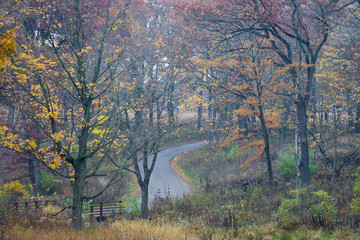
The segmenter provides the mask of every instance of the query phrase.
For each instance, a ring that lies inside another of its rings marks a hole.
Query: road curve
[[[151,175],[149,185],[149,204],[150,206],[156,195],[163,197],[169,192],[171,197],[181,197],[185,194],[187,194],[191,191],[189,186],[174,170],[171,166],[171,161],[177,156],[186,152],[203,146],[207,142],[203,141],[183,145],[175,147],[168,148],[159,152],[153,173]],[[149,163],[150,165],[151,160],[150,158]],[[138,200],[141,201],[141,198]]]

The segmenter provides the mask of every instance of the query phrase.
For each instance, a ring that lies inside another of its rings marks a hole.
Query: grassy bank
[[[236,231],[222,228],[210,228],[202,225],[170,222],[161,222],[160,218],[157,221],[135,220],[119,220],[114,222],[90,227],[79,232],[73,230],[67,226],[57,225],[53,222],[38,224],[18,224],[5,229],[1,229],[1,233],[0,238],[6,240],[31,240],[35,239],[48,240],[93,240],[97,239],[116,240],[122,239],[131,240],[150,240],[154,239],[165,240],[178,240],[182,239],[193,240],[211,240],[242,239],[340,239],[358,239],[358,235],[352,231],[343,229],[337,230],[331,233],[321,229],[315,230],[310,230],[303,227],[293,231],[287,231],[274,224],[260,225],[252,225],[241,228]]]
[[[355,174],[359,171],[354,167],[351,171],[346,172],[333,182],[319,170],[312,177],[312,185],[300,191],[295,190],[295,181],[291,179],[293,164],[293,155],[286,152],[276,154],[277,158],[274,161],[275,183],[275,192],[273,202],[268,199],[266,168],[261,160],[255,161],[245,168],[240,167],[246,159],[248,153],[240,153],[237,147],[229,146],[218,151],[214,154],[210,155],[209,149],[205,147],[180,156],[177,160],[177,168],[181,169],[194,187],[192,194],[181,200],[168,199],[159,203],[157,208],[153,209],[154,214],[170,217],[181,215],[181,219],[185,219],[191,224],[200,224],[213,228],[223,228],[235,231],[242,231],[250,228],[261,229],[265,226],[271,226],[278,234],[274,239],[296,239],[302,235],[301,239],[358,239],[360,220],[359,207],[356,202],[359,198],[359,192],[356,186],[360,185],[360,178]],[[339,237],[340,232],[346,234]]]
[[[18,240],[27,239],[84,239],[88,240],[99,239],[128,239],[133,240],[162,239],[166,240],[179,239],[220,240],[229,239],[359,239],[360,215],[360,205],[352,204],[360,199],[360,177],[355,174],[358,170],[354,168],[352,172],[347,172],[333,182],[317,173],[312,176],[312,185],[302,191],[294,191],[295,185],[293,178],[292,165],[287,163],[293,163],[292,155],[285,151],[274,154],[275,192],[273,202],[268,199],[266,168],[265,163],[260,159],[251,163],[245,168],[241,167],[248,157],[252,154],[251,149],[247,152],[241,152],[238,147],[234,145],[211,151],[206,147],[201,148],[176,157],[172,163],[179,173],[192,185],[193,192],[182,199],[158,198],[150,212],[150,220],[139,219],[137,214],[128,213],[120,216],[115,216],[102,223],[86,221],[84,231],[73,231],[69,225],[69,221],[41,213],[33,213],[21,218],[12,214],[1,216],[0,233],[0,239]],[[128,186],[134,193],[136,184]],[[128,195],[130,201],[134,200],[132,196]]]

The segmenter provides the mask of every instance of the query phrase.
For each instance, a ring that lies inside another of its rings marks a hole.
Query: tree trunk
[[[325,121],[324,127],[325,132],[327,129],[329,116],[328,112],[325,108],[324,113],[324,123]]]
[[[169,88],[169,93],[168,108],[169,120],[169,124],[170,126],[174,126],[175,122],[174,109],[175,111],[174,100],[174,96],[175,86],[174,82],[171,82]]]
[[[209,103],[208,108],[208,113],[209,129],[209,139],[208,137],[209,145],[208,143],[209,155],[210,161],[212,161],[213,153],[212,149],[213,147],[213,140],[214,136],[213,129],[214,125],[213,122],[213,115],[214,111],[213,108],[213,104],[212,89],[210,88],[208,88],[208,99]]]
[[[15,112],[13,108],[11,107],[9,107],[8,119],[8,123],[10,126],[14,126],[15,124]]]
[[[31,182],[31,195],[35,197],[41,194],[41,175],[39,167],[40,169],[40,164],[37,160],[33,159],[29,159],[28,162],[28,166],[29,174]]]
[[[202,102],[200,102],[198,107],[197,114],[197,130],[200,130],[202,127],[202,112],[203,106]],[[199,94],[202,98],[203,95],[203,93],[201,90]]]
[[[285,112],[282,117],[280,132],[280,136],[279,143],[280,141],[280,146],[283,146],[285,143],[287,136],[287,129],[288,131],[287,122],[289,117],[290,109],[287,107]]]
[[[296,107],[296,126],[298,133],[299,134],[296,134],[299,138],[295,141],[299,141],[300,151],[300,156],[298,164],[298,169],[302,186],[306,186],[309,185],[310,181],[309,168],[309,152],[307,134],[307,120],[306,105],[300,93],[295,103]]]
[[[249,132],[254,133],[256,130],[256,116],[254,114],[250,117],[248,117],[249,121]],[[254,106],[250,106],[252,112],[254,112],[256,110]]]
[[[154,126],[154,113],[153,106],[153,102],[150,103],[149,112],[149,124],[152,129]]]
[[[268,171],[269,183],[269,195],[271,202],[273,199],[273,195],[274,189],[273,191],[274,186],[273,179],[273,174],[271,158],[270,151],[270,146],[268,132],[264,116],[262,105],[259,104],[258,108],[260,113],[259,116],[261,124],[264,142],[265,144],[265,153]]]
[[[85,182],[85,177],[87,166],[86,161],[84,158],[83,160],[79,160],[77,165],[75,167],[74,165],[75,171],[75,178],[73,184],[73,199],[72,220],[72,227],[77,230],[80,230],[82,227],[82,201],[84,196]]]
[[[348,121],[347,128],[348,132],[354,133],[354,126],[353,111],[352,94],[352,90],[351,88],[347,88],[346,91],[346,104],[348,108],[347,109]]]
[[[336,167],[337,153],[337,114],[336,109],[334,106],[333,108],[334,130],[334,154],[333,165],[332,182],[336,181],[335,180]]]
[[[354,128],[355,133],[360,133],[360,103],[357,104],[356,115],[355,125],[354,123],[355,130]]]
[[[148,194],[148,190],[149,182],[143,182],[141,188],[141,197],[142,195],[141,202],[141,210],[142,218],[147,219],[148,217],[148,200],[149,202]]]
[[[136,111],[135,114],[135,130],[139,129],[142,123],[142,116],[143,118],[142,113],[142,111]]]
[[[247,117],[245,117],[238,115],[238,125],[240,129],[244,129],[243,133],[245,137],[246,136],[247,136],[249,131],[248,124],[248,122]]]
[[[142,218],[146,219],[147,217],[148,219],[148,206],[149,204],[148,189],[151,175],[154,169],[158,154],[159,147],[158,145],[154,148],[152,153],[149,155],[153,155],[151,159],[151,163],[149,167],[148,161],[149,159],[148,144],[149,143],[145,142],[143,148],[143,157],[142,164],[143,176],[142,176],[138,162],[138,158],[137,158],[136,154],[133,154],[133,159],[135,171],[135,174],[137,178],[138,183],[141,189],[141,210]]]
[[[351,106],[349,106],[349,108],[347,112],[348,116],[348,132],[353,132],[354,123],[353,118],[353,111]]]

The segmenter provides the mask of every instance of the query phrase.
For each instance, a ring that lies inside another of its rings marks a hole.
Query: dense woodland
[[[360,84],[359,77],[360,51],[360,1],[344,0],[225,0],[219,1],[113,0],[0,0],[0,186],[0,222],[5,225],[12,213],[11,203],[39,199],[67,200],[72,228],[79,230],[84,226],[82,215],[85,206],[95,200],[119,200],[133,194],[135,188],[142,199],[137,217],[154,219],[161,215],[167,221],[182,221],[212,228],[230,228],[235,239],[240,228],[246,225],[276,223],[288,232],[303,224],[308,228],[335,231],[339,225],[357,232],[360,224]],[[181,157],[177,165],[193,185],[193,194],[182,199],[158,199],[156,207],[149,209],[148,187],[159,151],[167,147],[206,139],[206,147]],[[200,239],[218,239],[207,231]]]

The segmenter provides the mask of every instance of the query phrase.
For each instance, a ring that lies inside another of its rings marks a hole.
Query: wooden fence
[[[84,214],[90,215],[91,218],[96,218],[96,220],[101,221],[103,221],[104,220],[106,216],[110,216],[118,214],[120,214],[124,211],[123,210],[120,206],[121,201],[119,202],[103,202],[92,204],[91,203],[90,209],[85,210]]]
[[[112,202],[107,202],[91,203],[89,208],[85,209],[83,213],[90,216],[90,218],[95,219],[98,221],[102,221],[106,219],[107,216],[118,215],[116,214],[121,214],[123,210],[120,206],[121,201],[110,201]],[[44,200],[44,201],[40,200],[39,201],[23,202],[15,202],[13,206],[15,211],[25,212],[29,210],[36,209],[40,209],[49,205],[50,204],[54,205],[59,206],[62,208],[66,208],[66,204],[55,201]]]
[[[22,202],[15,202],[14,205],[14,210],[17,211],[21,211],[25,210],[36,209],[44,207],[49,205],[50,204],[56,205],[60,205],[59,203],[55,201],[43,200],[34,200],[36,201]]]

